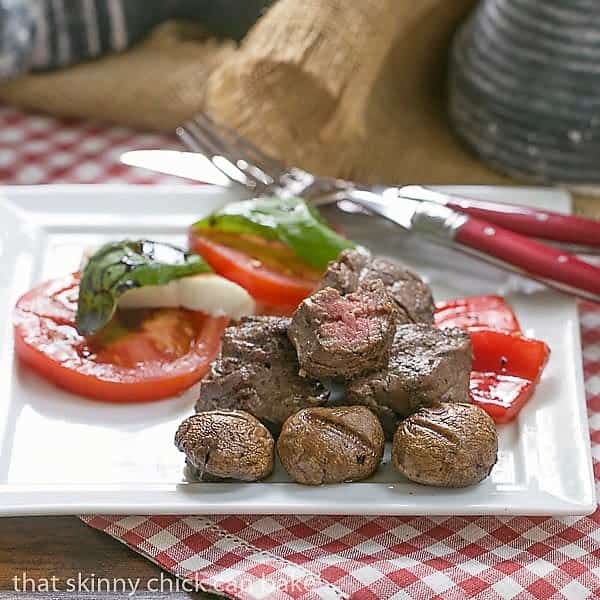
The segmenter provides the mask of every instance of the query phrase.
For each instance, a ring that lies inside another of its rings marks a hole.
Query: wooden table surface
[[[140,583],[134,598],[144,600],[170,598],[176,600],[217,598],[207,594],[176,591],[176,580],[163,572],[165,578],[172,582],[173,587],[168,583],[163,584],[163,591],[153,591],[157,586],[162,571],[148,560],[105,534],[88,527],[76,517],[0,518],[0,599],[15,599],[15,579],[21,591],[24,571],[28,579],[29,593],[18,594],[19,600],[38,599],[43,596],[53,600],[64,600],[78,598],[96,598],[106,600],[127,597],[122,593],[108,592],[90,593],[92,579],[107,578],[139,579]],[[43,580],[56,577],[56,589],[63,591],[53,592],[51,586],[48,593],[41,595],[31,593],[31,580],[35,580],[37,585],[44,585]],[[80,572],[82,583],[89,579],[79,592],[68,591],[70,577],[76,582]]]

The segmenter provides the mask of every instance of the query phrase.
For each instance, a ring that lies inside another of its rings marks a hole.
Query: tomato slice
[[[301,301],[312,293],[317,286],[319,274],[303,274],[287,273],[280,269],[270,265],[246,252],[229,246],[209,238],[191,229],[189,236],[189,244],[191,249],[200,254],[216,273],[244,287],[257,302],[273,306],[285,306],[288,313],[290,307],[296,307]]]
[[[524,378],[534,382],[538,381],[550,354],[549,347],[542,341],[524,337],[520,335],[483,328],[469,330],[473,349],[474,358],[472,370],[482,372],[490,372]]]
[[[456,299],[436,304],[435,323],[440,327],[459,327],[467,329],[474,327],[486,327],[493,329],[517,333],[521,331],[519,323],[512,309],[501,296],[493,295],[484,295]]]
[[[495,373],[472,372],[470,380],[470,394],[472,402],[484,410],[499,424],[506,423],[514,419],[532,395],[536,386],[535,382],[523,378]]]
[[[227,319],[210,317],[201,313],[177,309],[157,309],[138,311],[118,311],[114,319],[97,336],[87,339],[80,335],[75,325],[79,280],[79,275],[74,275],[44,283],[28,292],[17,302],[14,318],[15,350],[20,359],[50,381],[76,394],[110,402],[141,402],[161,399],[181,393],[202,378],[219,349],[221,335],[227,324]]]

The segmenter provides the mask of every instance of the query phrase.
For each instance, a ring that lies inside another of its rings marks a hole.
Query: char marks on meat
[[[469,335],[458,328],[438,329],[432,325],[398,325],[387,365],[382,369],[364,375],[349,382],[346,389],[348,404],[364,404],[379,414],[388,437],[395,424],[394,414],[403,417],[408,416],[422,406],[430,406],[440,401],[457,402],[468,402],[469,379],[472,360],[472,351]]]
[[[357,291],[344,295],[334,288],[324,288],[310,296],[301,303],[293,317],[288,330],[289,337],[296,349],[301,369],[301,374],[316,378],[344,379],[353,377],[368,371],[385,367],[394,337],[397,308],[381,280],[372,280],[359,285]]]
[[[434,303],[430,288],[417,274],[400,263],[391,259],[383,257],[374,257],[363,248],[343,251],[338,259],[330,263],[320,285],[321,288],[332,287],[338,290],[342,294],[354,293],[361,283],[378,279],[382,280],[388,291],[398,306],[398,323],[433,323]]]
[[[202,380],[199,399],[196,405],[197,412],[216,409],[227,410],[245,410],[262,421],[276,432],[286,419],[303,408],[322,405],[327,402],[328,394],[320,382],[298,376],[299,366],[295,350],[287,336],[288,318],[257,316],[243,318],[239,324],[227,328],[223,335],[221,354],[213,363],[207,376]]]
[[[371,254],[366,250],[362,248],[356,249],[344,250],[336,260],[330,262],[324,275],[321,281],[320,288],[331,287],[338,290],[342,294],[347,294],[356,291],[360,282],[361,273],[366,269],[367,265],[372,259]]]

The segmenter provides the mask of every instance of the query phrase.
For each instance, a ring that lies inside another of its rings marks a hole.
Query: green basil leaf
[[[273,198],[261,198],[231,203],[194,224],[195,230],[212,229],[224,232],[255,235],[265,239],[278,241],[286,245],[299,257],[312,267],[323,270],[329,261],[336,259],[343,249],[355,247],[354,243],[329,228],[316,209],[310,206],[302,198]]]
[[[84,335],[90,335],[97,332],[110,321],[117,307],[118,298],[129,289],[145,286],[164,285],[175,279],[212,271],[199,255],[190,254],[175,246],[169,244],[147,240],[126,240],[105,244],[90,258],[81,276],[76,320],[78,329]]]

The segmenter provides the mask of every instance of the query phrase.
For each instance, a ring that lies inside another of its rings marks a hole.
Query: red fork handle
[[[490,223],[470,216],[455,232],[455,240],[463,245],[515,266],[534,278],[543,280],[550,285],[589,299],[600,302],[600,269],[579,259],[575,256]]]
[[[560,242],[596,247],[600,248],[600,221],[595,221],[590,219],[516,205],[462,198],[456,198],[449,197],[446,204],[449,208],[496,224],[502,227],[528,236]]]

